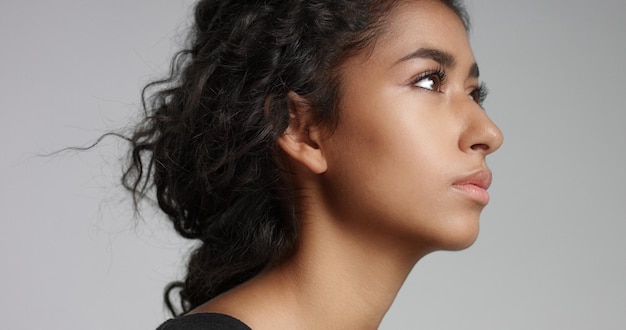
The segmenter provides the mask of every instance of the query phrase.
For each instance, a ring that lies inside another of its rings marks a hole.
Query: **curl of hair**
[[[284,133],[289,121],[289,92],[295,92],[308,101],[318,120],[336,124],[340,85],[338,69],[344,60],[372,45],[382,30],[384,17],[398,1],[372,0],[262,0],[203,0],[196,4],[194,25],[190,33],[189,46],[174,57],[169,77],[146,86],[143,93],[145,117],[135,128],[131,137],[130,163],[124,172],[123,183],[133,194],[135,204],[154,188],[158,205],[171,221],[177,232],[185,238],[200,240],[200,244],[190,255],[185,282],[174,282],[166,289],[166,304],[174,315],[184,313],[256,275],[265,267],[289,255],[297,242],[298,224],[292,198],[293,190],[284,178],[284,172],[277,158],[276,139]],[[169,298],[172,289],[180,289],[182,311],[177,312]],[[467,16],[461,5],[454,1],[442,1],[455,11],[467,26]],[[147,96],[154,87],[157,91]]]

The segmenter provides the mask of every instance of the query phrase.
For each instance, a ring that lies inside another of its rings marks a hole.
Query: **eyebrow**
[[[468,77],[473,78],[479,78],[480,74],[479,68],[477,64],[478,63],[474,63],[471,67],[468,74]]]
[[[430,48],[421,48],[405,56],[398,60],[396,64],[402,62],[410,60],[419,58],[426,59],[430,59],[438,63],[443,66],[451,69],[455,67],[456,62],[455,57],[450,53],[442,50]],[[476,63],[473,63],[469,70],[468,77],[473,78],[478,78],[480,74],[478,66]]]
[[[440,50],[431,48],[421,48],[401,58],[397,63],[419,58],[427,59],[431,59],[445,67],[452,68],[455,66],[455,59],[453,55],[445,51]]]

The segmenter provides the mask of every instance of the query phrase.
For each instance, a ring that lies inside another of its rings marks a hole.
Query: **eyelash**
[[[470,94],[476,103],[477,103],[482,107],[484,102],[487,97],[489,93],[489,91],[485,83],[480,83],[478,87],[473,90]],[[472,95],[477,94],[476,98]]]
[[[440,92],[441,86],[445,84],[446,78],[446,74],[445,70],[441,67],[428,71],[421,74],[414,78],[411,83],[415,87],[430,91]],[[478,87],[471,91],[469,95],[478,105],[482,106],[489,92],[487,87],[485,83],[481,83]],[[427,87],[418,86],[419,83],[425,79],[430,78],[432,79],[432,77],[437,77],[438,82],[434,80],[434,84],[438,83],[438,87],[433,86],[433,89],[425,88]]]
[[[413,79],[411,83],[414,87],[420,88],[431,91],[435,91],[439,92],[440,87],[445,83],[446,79],[446,74],[445,70],[441,67],[437,67],[439,68],[422,73]],[[429,77],[437,77],[439,84],[439,88],[433,88],[432,90],[424,87],[418,86],[418,83]]]

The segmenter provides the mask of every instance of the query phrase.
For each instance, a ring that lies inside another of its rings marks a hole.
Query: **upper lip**
[[[475,171],[468,175],[454,182],[453,185],[457,186],[464,185],[474,185],[485,190],[488,189],[491,184],[492,178],[492,174],[490,170],[486,169],[480,169],[482,170]]]

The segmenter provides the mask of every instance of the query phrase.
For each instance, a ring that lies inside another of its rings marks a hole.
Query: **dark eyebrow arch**
[[[478,65],[475,62],[471,67],[469,71],[468,76],[470,78],[479,78],[480,74]]]
[[[445,67],[450,69],[454,68],[456,62],[454,56],[448,52],[436,49],[428,48],[421,48],[417,50],[400,59],[397,63],[409,60],[418,58],[431,59]],[[477,63],[473,63],[468,73],[468,78],[479,78],[480,74],[479,68]]]
[[[447,52],[441,50],[429,48],[420,48],[397,61],[397,63],[413,59],[420,58],[429,59],[433,60],[443,66],[449,68],[453,68],[456,62],[454,56]]]

